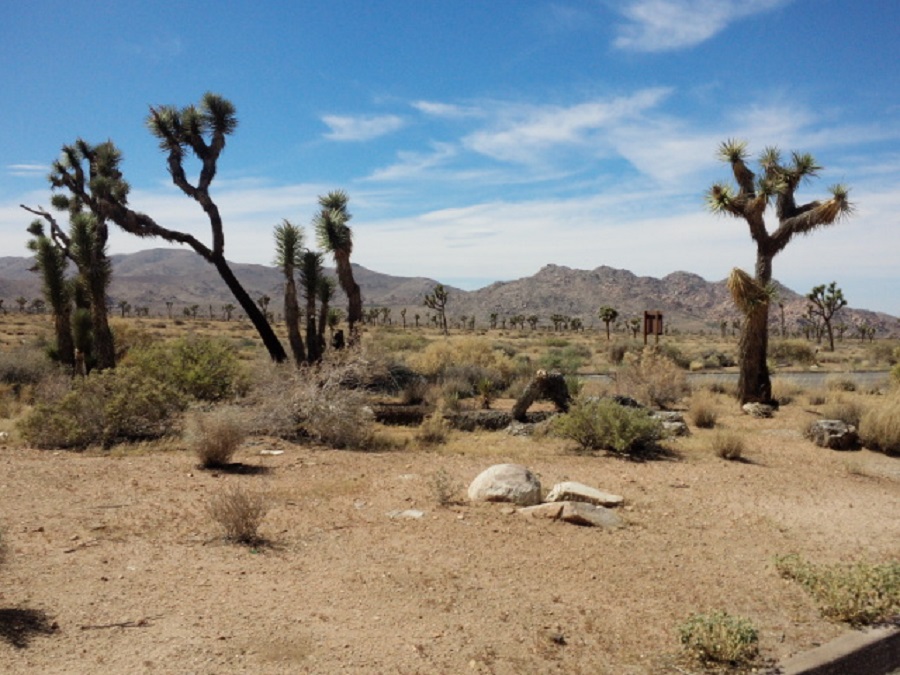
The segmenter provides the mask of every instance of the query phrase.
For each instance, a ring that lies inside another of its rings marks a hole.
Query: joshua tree
[[[496,329],[497,326],[498,314],[497,312],[492,312],[489,316],[490,324],[489,322],[490,328],[491,330]]]
[[[407,308],[403,307],[400,311],[403,329],[405,330],[407,325],[406,322]]]
[[[528,316],[527,320],[532,331],[536,330],[537,326],[539,322],[539,318],[537,314],[533,314]]]
[[[323,349],[325,345],[324,334],[328,321],[330,309],[330,305],[334,297],[335,289],[335,283],[332,278],[322,275],[322,276],[317,286],[316,293],[319,303],[319,316],[317,330],[318,340]]]
[[[285,279],[284,302],[284,315],[288,336],[288,341],[295,361],[298,366],[307,360],[299,323],[300,315],[295,278],[295,271],[300,266],[303,250],[303,233],[300,227],[291,223],[285,219],[281,224],[275,227],[274,233],[276,245],[275,265],[281,269]]]
[[[26,307],[28,302],[27,298],[23,296],[18,296],[15,300],[19,307],[19,311],[23,314],[26,310]]]
[[[45,234],[41,220],[34,220],[27,231],[34,237],[28,243],[28,247],[35,253],[35,270],[41,273],[43,284],[43,292],[53,311],[56,340],[56,349],[58,361],[73,368],[75,361],[75,353],[71,322],[73,288],[65,275],[67,260],[64,249]]]
[[[426,295],[424,301],[425,306],[437,312],[437,319],[439,320],[440,326],[444,335],[448,336],[448,328],[446,316],[446,305],[449,298],[449,293],[442,284],[437,284],[434,288],[431,294]]]
[[[169,301],[165,301],[165,303],[167,310],[168,317],[171,321],[172,318],[174,302],[170,300]]]
[[[348,327],[351,342],[356,340],[356,324],[362,320],[362,299],[359,285],[355,282],[350,261],[353,246],[351,229],[348,224],[352,217],[347,208],[349,197],[344,191],[336,190],[318,198],[321,209],[314,221],[319,246],[326,251],[332,253],[340,286],[348,298]]]
[[[641,318],[634,317],[628,320],[627,326],[630,330],[634,339],[636,339],[641,328],[642,322]]]
[[[322,254],[305,249],[301,257],[299,269],[300,280],[306,302],[306,321],[307,359],[309,363],[317,362],[321,356],[321,350],[316,325],[316,301],[319,287],[323,279]]]
[[[610,340],[610,324],[618,318],[618,311],[610,306],[602,306],[598,312],[598,316],[604,323],[606,328],[607,340]]]
[[[761,175],[757,176],[744,163],[748,156],[746,141],[729,140],[719,145],[719,158],[730,164],[738,189],[726,183],[716,183],[707,192],[707,202],[712,212],[725,214],[745,220],[757,249],[755,275],[751,276],[736,268],[729,277],[729,288],[737,306],[747,318],[739,343],[740,369],[738,392],[741,403],[752,402],[772,403],[771,383],[766,363],[768,342],[768,316],[770,303],[773,259],[794,237],[837,222],[852,211],[847,186],[835,185],[830,188],[831,198],[797,205],[795,199],[796,190],[805,181],[817,175],[821,169],[810,154],[792,153],[791,162],[783,163],[780,152],[774,147],[766,148],[760,157]],[[770,233],[765,225],[765,211],[774,200],[777,227]]]
[[[207,246],[191,234],[163,227],[148,215],[134,211],[128,206],[127,197],[130,189],[120,170],[121,154],[111,141],[93,147],[80,139],[72,146],[63,146],[63,160],[54,162],[50,177],[52,188],[68,190],[73,203],[86,206],[104,226],[107,219],[126,231],[141,238],[158,237],[170,242],[188,245],[205,260],[213,265],[259,334],[273,360],[284,361],[287,355],[264,314],[255,304],[232,271],[225,257],[225,241],[223,223],[218,207],[210,196],[209,189],[216,173],[218,160],[226,144],[226,137],[233,133],[237,125],[235,109],[231,102],[213,93],[206,93],[198,106],[191,105],[181,109],[170,106],[151,107],[146,123],[167,157],[168,168],[174,184],[202,207],[209,220],[213,245]],[[189,181],[183,164],[187,153],[193,154],[201,165],[195,184]]]
[[[825,284],[814,287],[807,297],[810,302],[810,311],[815,315],[821,318],[829,341],[829,351],[834,351],[834,334],[832,324],[832,319],[837,311],[847,305],[842,290],[836,286],[836,282],[832,281],[826,288]]]
[[[224,317],[226,321],[230,321],[233,313],[236,308],[233,304],[229,303],[222,307]]]

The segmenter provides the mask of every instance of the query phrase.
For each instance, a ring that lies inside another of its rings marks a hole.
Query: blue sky
[[[847,182],[858,211],[849,221],[794,241],[775,259],[774,276],[799,293],[835,279],[853,306],[900,314],[900,3],[890,0],[356,0],[144,2],[103,0],[6,3],[0,35],[0,255],[27,255],[25,229],[30,219],[17,205],[49,206],[48,168],[66,142],[114,140],[124,154],[123,170],[132,187],[131,204],[170,227],[190,230],[209,242],[208,227],[198,206],[172,187],[162,156],[144,124],[149,104],[189,105],[210,89],[232,100],[241,123],[222,156],[212,192],[226,220],[226,255],[237,262],[272,263],[272,228],[284,218],[306,226],[315,212],[317,195],[339,187],[350,193],[355,245],[353,260],[377,271],[404,276],[425,276],[468,288],[530,275],[548,262],[588,270],[603,264],[657,277],[682,269],[719,281],[736,265],[752,271],[754,248],[745,223],[705,212],[703,191],[730,174],[714,153],[726,138],[745,138],[755,154],[768,145],[811,152],[826,169],[799,194],[804,201],[825,196],[831,183]],[[165,244],[114,233],[111,251],[128,252]]]

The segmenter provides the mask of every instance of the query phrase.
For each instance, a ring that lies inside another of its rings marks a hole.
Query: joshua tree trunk
[[[297,298],[296,285],[292,269],[290,274],[286,276],[284,307],[285,319],[289,343],[295,361],[298,366],[307,361],[299,324],[300,318],[300,313]]]

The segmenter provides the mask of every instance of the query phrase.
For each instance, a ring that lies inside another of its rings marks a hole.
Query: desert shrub
[[[705,663],[726,664],[734,667],[748,665],[758,656],[758,632],[751,621],[745,618],[731,615],[725,612],[715,612],[708,614],[694,614],[679,626],[679,632],[682,645],[695,658]]]
[[[640,355],[627,354],[622,365],[615,373],[616,390],[618,394],[631,397],[647,405],[666,407],[680,400],[689,390],[684,372],[668,357],[655,347],[646,347]]]
[[[827,396],[825,392],[819,389],[815,389],[808,392],[807,396],[807,400],[810,405],[821,405],[825,404],[827,400]]]
[[[96,444],[107,446],[117,442],[161,437],[170,431],[173,420],[185,407],[185,399],[177,390],[137,368],[122,367],[90,374],[86,377],[73,380],[67,393],[53,392],[60,398],[40,400],[20,422],[19,429],[26,441],[37,448],[82,448]]]
[[[614,365],[618,365],[622,363],[625,355],[629,350],[628,344],[616,342],[609,346],[607,353],[607,357],[610,363]]]
[[[686,371],[690,366],[690,358],[683,353],[678,347],[670,343],[662,343],[654,346],[653,349],[657,351],[663,356],[668,359],[680,368]]]
[[[857,389],[857,385],[855,381],[848,377],[836,376],[828,378],[826,382],[826,388],[831,391],[842,392],[855,392]]]
[[[517,371],[514,361],[502,351],[493,349],[490,341],[479,337],[465,337],[460,339],[431,342],[422,352],[410,356],[408,360],[410,366],[418,372],[435,381],[445,375],[449,369],[459,371],[460,366],[479,368],[498,373],[500,378],[508,383]]]
[[[692,422],[696,427],[708,429],[715,427],[718,417],[718,412],[714,401],[710,396],[697,392],[692,396],[689,411],[689,416]]]
[[[841,396],[837,396],[826,404],[821,411],[823,418],[838,420],[858,428],[862,417],[867,407],[859,401]]]
[[[554,336],[551,336],[546,338],[542,341],[545,346],[553,348],[562,348],[566,347],[570,345],[570,341],[566,338]]]
[[[429,383],[422,377],[415,377],[406,382],[401,389],[400,396],[401,403],[405,405],[419,405],[425,401],[429,391]]]
[[[814,565],[796,555],[776,558],[776,566],[781,576],[798,582],[813,596],[823,616],[830,619],[849,623],[855,626],[869,625],[887,620],[900,612],[900,562],[896,561],[881,565],[859,562],[846,565]]]
[[[732,461],[740,459],[743,455],[745,447],[744,438],[735,432],[720,432],[715,435],[711,441],[712,447],[717,456],[723,459]]]
[[[35,347],[21,346],[7,351],[0,351],[0,383],[13,385],[17,391],[24,385],[34,385],[56,369],[54,364],[45,352]]]
[[[778,340],[770,342],[768,353],[769,357],[780,363],[810,365],[816,364],[816,354],[814,348],[807,342],[800,340]]]
[[[900,363],[899,363],[893,367],[890,372],[891,382],[896,386],[900,386]]]
[[[449,432],[449,426],[441,410],[439,409],[424,418],[420,426],[415,434],[415,439],[423,445],[438,445],[445,442]]]
[[[897,347],[889,341],[880,341],[871,343],[866,350],[870,361],[877,363],[885,363],[890,366],[897,364],[900,359],[900,347]]]
[[[398,330],[382,329],[368,334],[369,344],[366,346],[374,352],[384,352],[394,354],[401,352],[419,352],[429,344],[429,339],[420,332],[410,332]]]
[[[772,381],[772,397],[781,405],[787,405],[794,401],[797,396],[803,391],[802,387],[791,381],[785,378],[775,377]]]
[[[208,413],[199,413],[193,416],[187,428],[186,439],[188,446],[198,458],[201,467],[211,469],[224,467],[231,463],[233,455],[246,438],[246,426],[242,412],[233,408],[221,408]]]
[[[730,367],[737,364],[733,356],[717,350],[710,350],[703,353],[701,357],[701,361],[704,369],[716,369]]]
[[[859,434],[861,442],[865,447],[883,452],[889,455],[900,456],[900,393],[896,392],[867,407],[861,418],[859,424]]]
[[[610,399],[584,399],[576,401],[570,408],[569,412],[555,417],[551,423],[552,430],[556,435],[576,442],[581,451],[606,450],[623,455],[636,455],[652,446],[661,436],[662,430],[661,423],[650,415],[647,410],[622,406]]]
[[[552,348],[542,355],[538,361],[539,367],[545,370],[552,371],[556,371],[566,374],[574,374],[591,358],[592,354],[589,348],[583,345],[568,345],[561,348]]]
[[[461,484],[454,479],[450,473],[443,468],[440,468],[430,475],[428,483],[437,504],[443,507],[448,506],[453,503],[456,497],[462,488]]]
[[[366,379],[366,361],[361,354],[342,361],[342,356],[333,354],[317,366],[300,370],[288,364],[277,364],[267,361],[260,363],[254,371],[257,382],[250,397],[250,429],[287,439],[309,438],[333,448],[369,449],[374,439],[374,415],[368,403],[364,388],[358,384]]]
[[[247,490],[238,486],[228,488],[212,497],[208,505],[208,513],[221,529],[226,540],[235,543],[250,545],[260,544],[263,540],[258,533],[259,528],[269,509],[269,501],[264,494]]]
[[[195,336],[190,336],[174,340],[154,343],[148,346],[133,349],[126,362],[195,399],[203,401],[221,401],[246,392],[248,381],[247,374],[234,348],[225,340]]]

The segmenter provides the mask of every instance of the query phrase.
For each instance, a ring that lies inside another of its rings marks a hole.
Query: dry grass
[[[711,442],[712,447],[716,455],[724,460],[734,461],[742,458],[745,450],[746,444],[742,435],[732,431],[721,431],[713,436]]]
[[[718,412],[715,399],[709,394],[702,391],[697,391],[692,395],[689,410],[689,418],[695,426],[699,428],[710,429],[715,427],[718,417]]]
[[[226,488],[210,500],[207,510],[210,516],[220,528],[226,540],[235,543],[246,545],[257,545],[265,541],[259,534],[259,528],[269,509],[269,500],[263,493],[252,491],[238,485]]]
[[[873,449],[895,456],[900,455],[900,391],[895,391],[890,395],[877,402],[870,405],[859,421],[859,435],[864,446]]]
[[[682,644],[689,654],[702,663],[724,665],[734,668],[751,665],[758,656],[759,648],[758,630],[749,619],[730,615],[726,612],[716,612],[708,614],[694,614],[678,628]]]
[[[187,446],[196,454],[202,468],[211,469],[224,468],[230,464],[235,453],[247,436],[246,425],[243,414],[239,409],[230,406],[205,413],[195,414],[191,420],[186,435]]]

